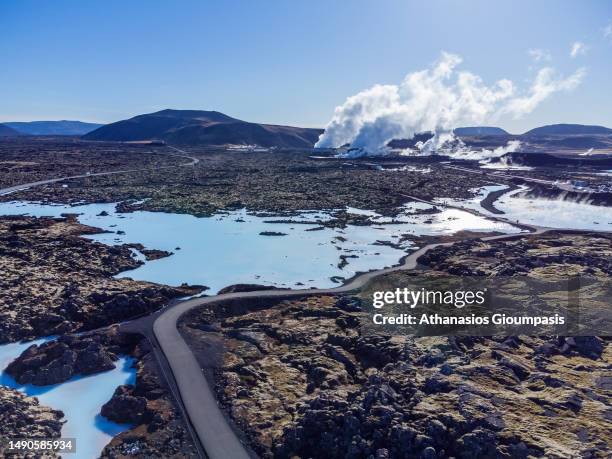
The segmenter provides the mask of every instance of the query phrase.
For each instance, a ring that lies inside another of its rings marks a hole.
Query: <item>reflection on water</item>
[[[275,218],[249,215],[245,210],[221,214],[208,218],[198,218],[188,215],[153,212],[115,213],[115,204],[95,204],[71,207],[14,202],[0,204],[0,215],[19,214],[58,216],[66,212],[80,214],[79,221],[111,232],[86,237],[108,244],[141,243],[146,247],[175,252],[171,257],[147,262],[135,270],[124,272],[119,276],[174,285],[186,283],[209,285],[214,291],[233,283],[250,282],[289,286],[297,285],[325,287],[334,285],[333,276],[348,278],[356,273],[393,265],[414,246],[410,241],[400,241],[401,234],[434,235],[449,234],[460,230],[518,232],[517,228],[495,222],[457,210],[446,210],[437,214],[417,214],[432,207],[421,202],[407,205],[403,214],[393,219],[367,210],[347,208],[348,213],[371,217],[375,226],[349,226],[345,229],[325,228],[313,222],[329,220],[330,214],[323,212],[310,212],[291,218],[292,223],[265,223]],[[111,396],[118,385],[134,382],[135,374],[129,358],[121,358],[114,370],[88,377],[76,377],[65,383],[48,387],[20,386],[8,375],[3,373],[0,383],[38,397],[41,403],[64,412],[67,421],[62,430],[63,437],[77,437],[77,454],[68,456],[74,458],[95,458],[112,437],[130,427],[110,422],[99,415],[100,408]],[[0,346],[0,363],[2,369],[30,345],[44,340],[28,343],[14,343]],[[264,231],[285,233],[285,236],[261,236]],[[142,254],[134,249],[134,256],[142,260]]]
[[[131,368],[133,358],[122,357],[115,363],[116,369],[90,376],[77,376],[64,383],[50,386],[19,385],[12,377],[3,371],[0,376],[0,384],[16,389],[28,395],[37,397],[41,404],[63,412],[67,421],[62,428],[62,437],[77,438],[76,454],[67,454],[63,457],[75,459],[90,459],[98,456],[104,447],[113,437],[132,426],[114,423],[99,415],[100,407],[110,399],[116,387],[122,384],[133,384],[135,380],[135,369]],[[0,368],[3,369],[26,349],[33,344],[40,344],[52,338],[47,338],[25,343],[11,343],[0,346]]]
[[[480,203],[489,193],[510,188],[505,185],[489,185],[477,188],[471,188],[469,191],[476,194],[473,198],[467,199],[441,198],[435,198],[434,202],[456,206],[465,208],[475,210],[484,214],[493,215],[493,214],[482,207]]]
[[[516,197],[522,190],[517,190],[513,192],[503,196],[495,203],[496,207],[506,213],[508,218],[542,226],[557,228],[566,228],[586,230],[595,230],[612,231],[612,208],[559,200],[551,200]]]
[[[503,195],[494,202],[494,206],[506,214],[501,216],[513,222],[526,223],[544,227],[568,229],[612,231],[612,208],[568,201],[518,197],[517,195],[529,188],[523,185],[518,189]],[[508,187],[501,185],[493,185],[470,190],[477,193],[476,197],[466,200],[461,200],[440,198],[436,201],[477,210],[482,213],[492,215],[490,212],[480,206],[480,201],[491,192],[500,190]]]
[[[148,262],[134,270],[124,272],[119,276],[173,285],[184,283],[208,285],[213,293],[233,283],[258,283],[280,286],[328,287],[336,285],[338,278],[351,278],[355,273],[392,266],[414,247],[411,241],[401,241],[401,235],[438,235],[449,234],[460,230],[518,232],[514,227],[453,209],[434,214],[419,214],[415,212],[432,207],[422,203],[412,203],[405,206],[405,212],[395,219],[381,216],[372,211],[350,208],[346,209],[351,213],[369,216],[376,224],[372,226],[350,225],[343,229],[322,227],[313,221],[329,219],[329,214],[322,212],[306,213],[298,217],[291,217],[292,223],[269,223],[277,218],[251,215],[244,210],[219,214],[206,218],[198,218],[190,215],[152,212],[115,213],[115,204],[95,204],[72,207],[13,202],[0,204],[0,214],[60,215],[65,212],[80,213],[79,221],[113,232],[88,237],[106,244],[141,243],[146,247],[171,251],[172,256]],[[283,236],[264,236],[262,232],[283,233]]]

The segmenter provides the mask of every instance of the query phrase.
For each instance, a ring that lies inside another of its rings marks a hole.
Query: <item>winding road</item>
[[[219,407],[211,386],[212,382],[208,382],[198,361],[178,330],[178,322],[183,315],[192,309],[229,300],[244,299],[280,298],[286,299],[317,295],[341,294],[358,290],[374,278],[391,272],[416,268],[418,258],[433,248],[454,244],[450,242],[429,244],[406,256],[399,265],[392,267],[360,274],[356,276],[340,287],[327,289],[277,290],[229,293],[209,297],[195,298],[175,303],[159,312],[152,325],[153,336],[153,346],[159,348],[157,355],[165,360],[161,365],[172,372],[165,375],[172,379],[170,386],[174,388],[176,398],[180,404],[207,457],[212,459],[245,458],[254,456],[243,443]],[[520,238],[526,233],[507,234],[478,238],[484,241]],[[506,223],[511,223],[508,219],[486,215],[474,210],[447,205],[476,215]],[[533,234],[547,231],[550,229],[529,225],[518,225]],[[439,206],[443,205],[410,196],[405,196],[426,203]],[[129,329],[139,328],[136,323],[131,323]],[[145,320],[147,327],[151,320]]]
[[[186,152],[175,147],[166,146],[182,154],[169,154],[166,156],[174,156],[189,159],[189,163],[183,163],[176,165],[161,166],[155,168],[145,169],[141,168],[137,169],[128,169],[103,172],[91,173],[49,179],[27,183],[5,188],[0,190],[0,196],[29,189],[33,187],[76,179],[100,176],[105,176],[128,173],[135,172],[141,172],[149,170],[160,170],[181,167],[195,166],[199,162],[198,158],[191,156]]]
[[[165,363],[171,370],[180,401],[191,425],[208,457],[212,459],[233,459],[248,458],[252,456],[231,426],[219,407],[214,394],[196,358],[178,330],[178,320],[186,313],[195,308],[229,300],[244,299],[280,298],[286,299],[317,295],[341,294],[358,290],[374,278],[394,271],[413,269],[417,267],[417,261],[420,256],[438,246],[447,246],[454,243],[438,243],[427,245],[404,258],[401,264],[393,267],[361,274],[340,287],[328,289],[280,290],[229,293],[209,297],[195,298],[177,303],[163,310],[153,323],[153,331],[155,338],[155,346],[159,346],[166,361]],[[493,236],[480,238],[485,240],[511,239],[521,237],[526,233]],[[546,229],[537,228],[530,234],[546,232]]]
[[[139,331],[149,338],[161,369],[185,419],[200,454],[212,459],[240,459],[255,456],[243,443],[218,405],[214,393],[201,368],[199,363],[177,328],[179,318],[192,309],[232,299],[267,298],[296,298],[308,296],[345,293],[358,290],[375,277],[399,270],[416,269],[418,257],[435,248],[454,244],[450,242],[429,244],[406,256],[399,265],[380,270],[359,274],[340,287],[327,289],[277,290],[232,293],[172,302],[163,309],[144,317],[121,324],[123,331]],[[131,169],[78,175],[44,180],[1,189],[0,195],[28,189],[32,187],[86,177],[110,175],[142,171],[148,169]],[[475,210],[429,202],[410,196],[406,197],[441,207],[452,207],[484,217],[488,219],[513,224],[527,230],[532,234],[545,232],[553,229],[523,224],[517,225],[505,218],[488,215]],[[174,156],[190,159],[190,162],[164,168],[192,166],[198,163],[198,159],[177,148],[168,146],[179,153]],[[527,233],[490,236],[475,238],[485,241],[520,238]]]

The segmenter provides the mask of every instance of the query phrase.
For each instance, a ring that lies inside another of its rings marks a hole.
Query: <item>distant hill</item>
[[[418,142],[425,142],[432,138],[434,134],[431,132],[424,132],[416,134],[410,139],[394,139],[388,142],[387,146],[394,149],[410,149],[414,148]]]
[[[57,121],[42,121],[20,122],[8,122],[4,124],[12,128],[25,135],[67,135],[80,136],[88,133],[102,126],[102,124],[90,123],[78,121],[62,120]]]
[[[581,135],[612,134],[612,129],[601,126],[573,124],[555,124],[540,127],[530,130],[523,134],[525,136],[536,136],[559,135]]]
[[[599,135],[566,135],[564,136],[560,135],[558,136],[545,137],[541,136],[531,136],[534,137],[540,137],[542,143],[547,146],[553,148],[578,149],[608,149],[612,147],[610,140],[607,136]],[[537,145],[536,141],[531,143],[533,143]]]
[[[258,145],[264,147],[280,147],[311,148],[324,130],[245,122],[216,111],[182,110],[167,109],[154,113],[141,115],[125,120],[105,125],[83,136],[85,140],[128,141],[138,141],[154,139],[163,140],[173,144],[218,146],[230,144],[235,145]]]
[[[493,144],[497,146],[505,145],[511,135],[501,128],[495,127],[481,126],[483,127],[463,127],[454,129],[453,132],[460,137],[469,137],[469,139],[463,139],[466,144],[470,145],[479,146],[479,142],[487,146]],[[388,142],[387,146],[394,149],[413,149],[418,142],[425,142],[432,138],[434,134],[431,132],[416,133],[411,139],[394,139]],[[480,137],[484,137],[484,139],[477,139]],[[495,137],[494,139],[489,137]]]
[[[454,134],[458,136],[483,136],[506,135],[511,135],[503,129],[498,127],[482,126],[477,126],[475,127],[463,127],[457,128],[453,130]]]
[[[0,137],[10,137],[22,135],[19,132],[5,124],[0,124]]]
[[[548,153],[536,152],[512,152],[504,155],[500,158],[497,158],[492,161],[502,161],[507,164],[520,165],[535,167],[572,166],[570,167],[585,166],[593,166],[605,169],[612,167],[612,157],[606,157],[599,158],[595,157],[574,157],[556,156]]]

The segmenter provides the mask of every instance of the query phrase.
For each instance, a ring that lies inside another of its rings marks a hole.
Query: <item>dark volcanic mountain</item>
[[[425,142],[432,138],[434,134],[431,132],[425,132],[416,134],[410,139],[394,139],[388,142],[387,146],[391,148],[398,149],[414,148],[418,142]]]
[[[612,134],[612,129],[601,126],[573,124],[555,124],[539,127],[531,130],[523,134],[525,136],[537,136],[560,135],[583,135]]]
[[[60,120],[58,121],[42,121],[20,122],[9,122],[4,124],[25,135],[51,135],[63,135],[80,136],[88,133],[104,125],[101,124],[81,122],[81,121]]]
[[[511,135],[503,129],[498,127],[482,126],[476,126],[474,127],[463,127],[457,128],[453,130],[454,134],[458,136],[481,136],[504,135]]]
[[[278,147],[311,148],[324,130],[253,123],[235,119],[217,111],[175,110],[167,109],[154,113],[141,115],[125,120],[103,126],[84,136],[85,140],[138,141],[155,139],[162,140],[175,144],[192,145],[258,145],[264,147]]]
[[[519,165],[535,167],[557,167],[562,166],[574,168],[582,166],[591,166],[604,169],[612,168],[612,158],[610,157],[562,157],[546,153],[537,152],[514,152],[506,154],[500,158],[493,159],[493,162],[503,162],[507,164]]]
[[[5,124],[0,124],[0,137],[10,137],[22,135],[19,132]]]

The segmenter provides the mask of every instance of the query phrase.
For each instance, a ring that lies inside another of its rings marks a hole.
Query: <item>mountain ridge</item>
[[[467,127],[460,127],[453,130],[454,134],[458,136],[475,136],[498,135],[512,135],[505,130],[499,127],[493,126],[469,126]]]
[[[229,145],[258,145],[264,147],[278,147],[311,148],[324,130],[310,128],[254,123],[237,119],[217,111],[165,109],[157,112],[140,115],[103,126],[83,136],[85,140],[141,141],[154,139],[167,141],[177,144],[207,145],[214,146]]]
[[[18,131],[3,123],[0,123],[0,137],[13,137],[22,135],[18,132]]]
[[[612,129],[603,126],[593,125],[573,124],[562,123],[558,124],[554,124],[542,126],[532,129],[522,134],[524,136],[534,136],[557,135],[575,135],[612,134]]]
[[[88,133],[104,125],[97,123],[91,123],[74,120],[41,120],[39,121],[17,122],[5,122],[3,124],[11,128],[24,135],[71,135],[80,136]]]

